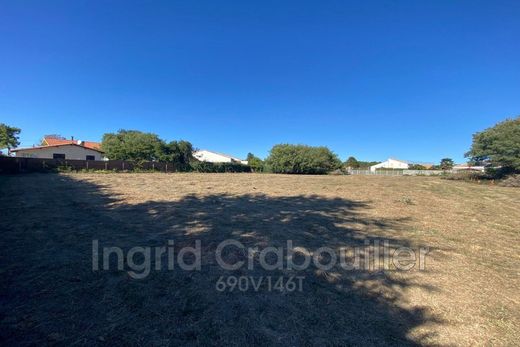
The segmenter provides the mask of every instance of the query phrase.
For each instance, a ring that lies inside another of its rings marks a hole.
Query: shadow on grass
[[[170,345],[388,345],[419,345],[421,341],[407,337],[412,329],[437,320],[421,308],[407,309],[403,303],[405,291],[413,286],[410,279],[383,271],[356,270],[348,271],[337,266],[324,272],[311,265],[307,270],[264,270],[256,263],[253,269],[223,270],[215,261],[215,251],[221,240],[234,239],[249,247],[286,247],[286,240],[312,251],[324,246],[337,250],[341,247],[363,246],[376,240],[388,240],[392,248],[415,245],[394,236],[406,227],[407,220],[373,219],[364,214],[370,203],[312,196],[221,195],[187,196],[178,201],[154,201],[138,204],[128,204],[102,192],[102,187],[68,176],[34,175],[8,177],[1,184],[0,206],[3,216],[0,225],[2,231],[1,338],[4,343],[17,344],[59,343],[63,344]],[[176,252],[183,246],[193,246],[196,240],[201,240],[202,262],[200,271],[169,270],[153,271],[144,279],[136,280],[114,266],[108,271],[92,271],[92,240],[99,240],[100,247],[116,246],[126,250],[136,246],[165,246],[168,240],[174,240]],[[215,287],[219,277],[232,275],[256,278],[303,276],[302,291],[268,291],[265,283],[257,290],[218,292]],[[224,256],[229,263],[247,259],[247,255],[235,248]]]

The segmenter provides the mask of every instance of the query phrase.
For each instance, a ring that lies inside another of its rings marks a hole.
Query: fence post
[[[122,169],[124,172],[125,168],[125,163],[123,160],[122,165]]]
[[[166,174],[168,171],[168,165],[166,162],[165,167]]]
[[[108,162],[105,161],[105,170],[108,170],[107,165],[108,167]]]
[[[88,160],[86,160],[86,168],[88,171],[89,167]]]

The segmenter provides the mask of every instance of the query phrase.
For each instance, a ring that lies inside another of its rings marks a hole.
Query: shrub
[[[325,174],[341,167],[341,162],[336,155],[326,147],[314,147],[303,145],[278,144],[271,149],[269,157],[265,160],[269,170],[275,173],[300,174]]]
[[[482,172],[474,171],[459,171],[459,172],[448,174],[447,174],[441,177],[444,179],[453,180],[470,181],[474,181],[487,180],[491,178],[488,174]]]
[[[247,158],[247,160],[246,158],[248,164],[251,168],[253,172],[263,172],[264,170],[264,163],[261,159],[257,157],[253,154],[252,153],[248,153]]]
[[[191,170],[196,172],[207,173],[223,173],[227,172],[232,173],[251,172],[251,168],[249,165],[245,165],[240,163],[215,163],[195,161],[191,163]]]
[[[500,181],[499,181],[498,185],[506,187],[520,187],[520,174],[515,174],[517,175],[511,175],[508,177]]]

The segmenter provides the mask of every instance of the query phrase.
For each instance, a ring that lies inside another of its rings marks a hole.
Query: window
[[[95,156],[93,155],[86,155],[86,160],[95,160]]]
[[[63,154],[53,153],[53,159],[65,159],[65,154]]]

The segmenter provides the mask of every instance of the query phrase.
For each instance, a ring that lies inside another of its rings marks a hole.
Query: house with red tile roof
[[[11,152],[14,153],[16,157],[41,158],[46,159],[59,159],[82,160],[104,160],[104,154],[101,148],[101,144],[97,142],[70,139],[70,140],[55,136],[45,136],[42,141],[40,146],[36,146],[24,148],[20,148],[12,149]]]

